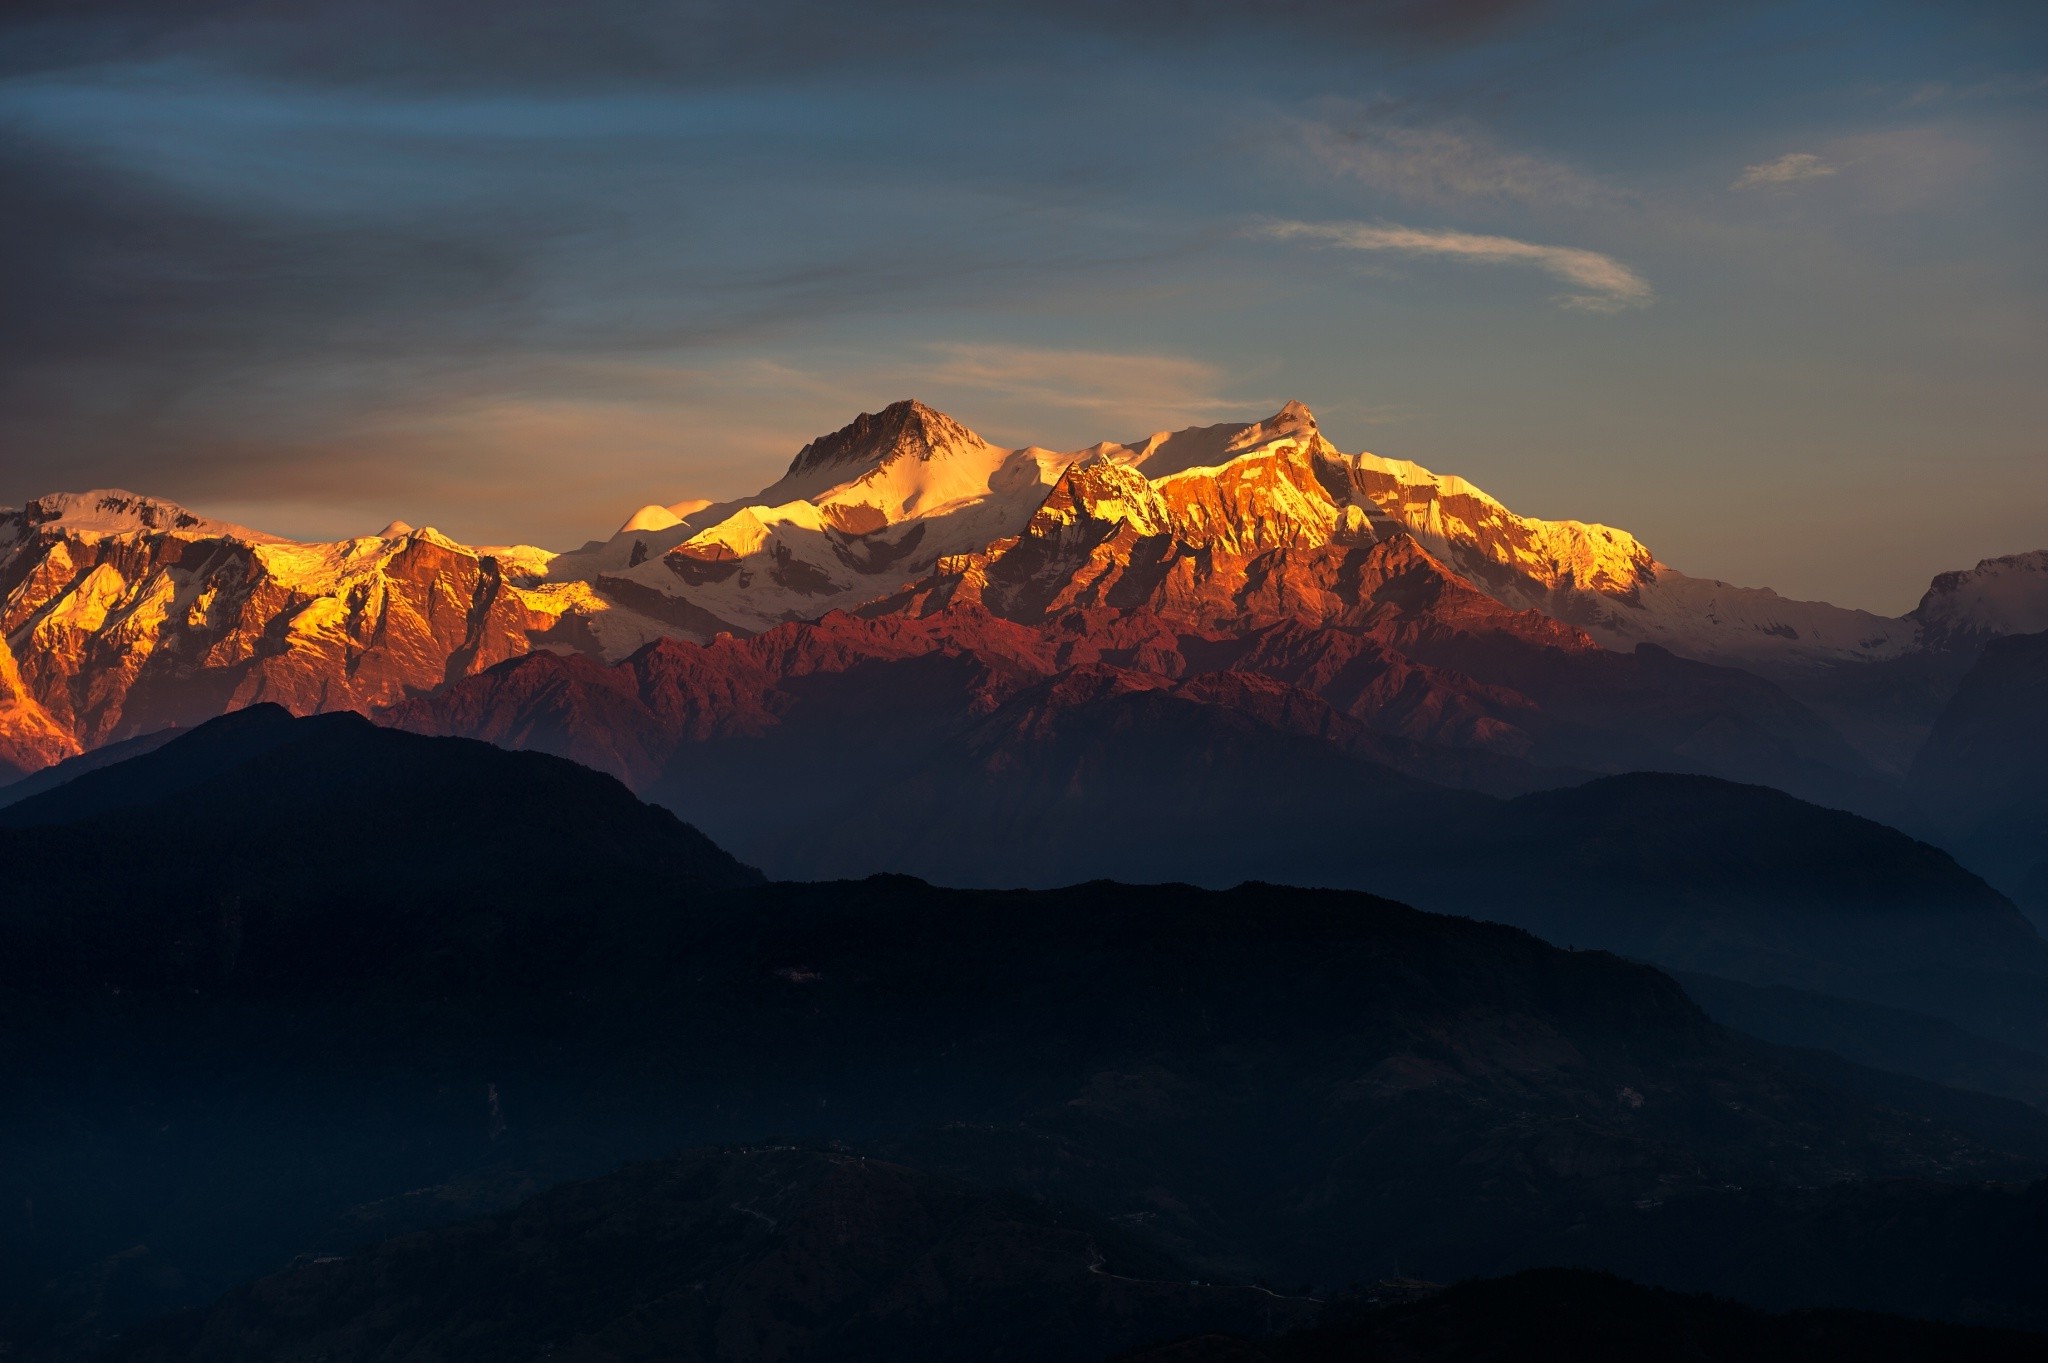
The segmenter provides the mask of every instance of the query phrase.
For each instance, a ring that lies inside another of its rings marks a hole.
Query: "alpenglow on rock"
[[[1330,444],[1305,406],[1291,402],[1263,421],[1192,428],[1069,451],[996,445],[930,406],[903,400],[806,444],[783,475],[754,496],[727,501],[649,499],[609,537],[559,555],[533,546],[471,547],[395,520],[381,534],[304,544],[201,516],[169,502],[116,490],[48,496],[0,517],[0,770],[29,771],[80,750],[268,699],[298,712],[391,707],[535,648],[617,662],[654,641],[743,637],[839,611],[976,609],[1039,623],[1070,607],[1153,610],[1205,630],[1336,622],[1360,611],[1359,579],[1330,554],[1374,545],[1380,593],[1406,553],[1513,611],[1534,612],[1571,627],[1555,638],[1620,650],[1654,642],[1679,655],[1780,675],[1981,638],[2048,615],[2048,576],[2029,555],[1943,578],[1913,615],[1901,621],[1680,575],[1622,529],[1521,516],[1460,478]]]

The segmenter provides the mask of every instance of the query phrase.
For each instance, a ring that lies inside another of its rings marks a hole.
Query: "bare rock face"
[[[172,506],[118,492],[39,501],[0,522],[0,622],[8,653],[0,664],[0,728],[15,766],[41,765],[79,750],[159,728],[188,725],[255,702],[273,701],[299,714],[384,707],[526,651],[531,633],[555,622],[505,583],[498,560],[423,529],[320,545],[299,544],[207,520]]]
[[[1761,751],[1777,741],[1790,761],[1856,771],[1860,760],[1830,749],[1827,726],[1727,665],[1796,688],[1799,678],[2048,620],[2048,577],[2028,555],[1941,580],[1915,616],[1894,620],[1678,575],[1624,530],[1520,516],[1461,478],[1333,445],[1299,402],[1258,423],[1208,426],[1067,452],[998,446],[924,404],[902,401],[809,443],[775,484],[736,502],[648,503],[610,538],[561,555],[527,547],[478,550],[396,521],[378,535],[324,544],[295,543],[122,491],[55,496],[0,517],[0,770],[24,771],[118,739],[269,700],[295,711],[388,711],[425,727],[565,750],[640,782],[673,760],[676,745],[774,730],[795,703],[787,689],[922,657],[969,669],[979,712],[1068,667],[1100,665],[1174,682],[1227,670],[1277,678],[1385,736],[1603,771],[1651,761],[1770,779]],[[595,660],[594,671],[543,658],[513,687],[493,681],[434,702],[447,688],[535,650]]]
[[[796,455],[786,476],[790,481],[822,473],[837,481],[878,468],[902,457],[929,461],[951,446],[979,443],[979,438],[951,418],[915,400],[903,400],[873,414],[863,413],[841,430],[812,440]]]
[[[78,754],[82,750],[75,736],[40,704],[28,689],[17,662],[4,639],[0,637],[0,780],[31,772]]]

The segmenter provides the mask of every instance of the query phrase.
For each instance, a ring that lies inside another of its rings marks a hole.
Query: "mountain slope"
[[[2048,1114],[2048,1056],[2017,1046],[1989,1041],[1945,1020],[1922,1013],[1776,985],[1757,986],[1695,973],[1673,972],[1691,996],[1718,1022],[1762,1039],[1788,1046],[1822,1050],[1860,1065],[2022,1102]]]
[[[613,770],[643,789],[674,788],[660,773],[681,762],[700,786],[701,754],[682,754],[709,736],[762,735],[788,721],[781,677],[837,671],[845,680],[842,748],[871,768],[896,768],[919,739],[892,734],[887,752],[863,751],[857,737],[887,697],[864,699],[849,679],[877,655],[899,661],[916,646],[972,661],[980,681],[931,718],[937,730],[979,719],[1030,679],[1049,679],[1072,667],[1106,665],[1175,683],[1220,672],[1265,676],[1309,692],[1383,738],[1466,756],[1467,763],[1560,771],[1667,768],[1777,784],[1814,798],[1890,815],[1899,803],[1870,766],[1819,718],[1766,681],[1645,647],[1620,655],[1539,611],[1509,609],[1438,556],[1479,545],[1551,577],[1615,587],[1624,568],[1595,529],[1492,518],[1480,540],[1452,542],[1440,511],[1397,515],[1409,484],[1376,482],[1321,437],[1307,411],[1293,406],[1265,424],[1202,432],[1196,457],[1166,439],[1136,447],[1100,447],[1066,462],[1016,531],[974,552],[925,552],[893,565],[899,577],[925,563],[924,576],[861,606],[862,626],[835,614],[767,631],[744,644],[659,642],[649,656],[703,678],[704,700],[647,703],[647,667],[635,656],[610,681],[539,658],[400,703],[392,718],[419,730],[542,743]],[[926,429],[938,419],[920,408],[831,438],[827,469],[925,468],[986,446]],[[662,581],[669,600],[704,605],[733,590],[773,599],[776,550],[755,546],[768,559],[722,558],[732,571],[713,584],[649,559],[630,571],[649,590]],[[846,563],[814,606],[852,598]],[[1443,771],[1454,765],[1435,758],[1410,770]],[[1522,775],[1521,789],[1559,777]]]
[[[189,726],[230,709],[270,700],[300,713],[382,705],[525,651],[529,633],[550,627],[567,606],[562,598],[524,592],[505,579],[517,556],[474,551],[427,530],[408,530],[322,545],[299,544],[197,516],[171,504],[111,491],[41,499],[0,518],[0,629],[20,674],[0,673],[8,693],[29,698],[76,750],[177,725]],[[12,743],[34,727],[0,712]]]
[[[251,965],[268,951],[304,951],[306,934],[325,935],[383,960],[400,960],[449,927],[411,906],[450,894],[482,918],[549,896],[562,898],[545,912],[566,913],[626,868],[680,891],[707,891],[757,883],[760,877],[665,812],[643,805],[611,779],[559,759],[386,730],[348,713],[297,719],[278,706],[260,705],[215,720],[146,753],[94,770],[0,811],[0,847],[7,851],[9,901],[0,918],[19,948],[2,970],[17,987],[42,988],[55,973],[120,946],[144,972],[174,971],[181,936],[192,932]],[[145,869],[157,897],[144,912],[124,892]],[[537,814],[573,854],[553,853],[534,842]]]
[[[298,712],[402,706],[535,648],[618,662],[655,643],[753,636],[845,611],[926,615],[976,608],[1051,636],[1026,650],[1054,662],[1077,647],[1174,678],[1203,667],[1174,636],[1196,635],[1203,649],[1284,626],[1371,639],[1372,677],[1337,703],[1385,735],[1567,768],[1675,767],[1764,782],[1894,818],[1880,772],[1828,728],[1834,721],[1883,766],[1900,766],[1959,669],[1922,662],[1961,655],[2035,608],[2037,577],[1989,563],[1930,594],[1917,619],[1896,622],[1679,577],[1623,530],[1520,516],[1464,481],[1397,460],[1337,451],[1298,402],[1260,422],[1191,429],[1068,452],[1001,448],[925,405],[906,400],[809,443],[780,478],[750,499],[643,507],[614,537],[559,556],[527,547],[477,550],[396,522],[380,535],[300,545],[119,491],[44,498],[0,521],[0,763],[18,772],[106,743],[270,699]],[[637,731],[606,740],[587,716],[562,721],[636,782],[663,764]],[[1697,664],[1735,663],[1794,687],[1829,720],[1779,692]],[[1928,674],[1925,685],[1874,689],[1862,679],[1893,664]]]
[[[1522,791],[1592,770],[1671,769],[1777,784],[1814,798],[1888,814],[1900,801],[1827,725],[1766,681],[1648,649],[1617,656],[1539,614],[1506,611],[1406,539],[1236,553],[1192,548],[1170,527],[1134,543],[1130,524],[1095,514],[1108,485],[1076,465],[1027,531],[1000,556],[948,561],[949,572],[863,610],[702,646],[665,640],[606,671],[537,654],[393,707],[386,717],[405,728],[538,745],[605,768],[701,819],[689,791],[734,802],[732,828],[746,822],[748,770],[716,750],[743,736],[761,749],[755,768],[812,774],[789,784],[833,790],[832,770],[853,763],[874,778],[901,771],[1020,693],[1075,668],[1110,667],[1146,686],[1232,687],[1250,697],[1264,678],[1336,713],[1379,742],[1377,759],[1432,780]],[[901,714],[902,670],[922,656],[932,672],[919,715]],[[771,802],[775,823],[788,824],[787,810]]]
[[[1996,638],[2048,631],[2048,549],[1980,561],[1975,568],[1940,574],[1908,617],[1918,626],[1925,645],[1956,652],[1971,652]]]
[[[1610,735],[1629,718],[1632,686],[1657,698],[1655,669],[1716,673],[1678,659],[1569,652],[1542,694],[1553,709],[1408,673],[1374,637],[1283,625],[1238,641],[1175,633],[1148,611],[1090,621],[1049,661],[1040,632],[957,608],[791,627],[748,641],[662,645],[610,671],[571,661],[525,658],[396,712],[400,724],[509,742],[554,742],[584,760],[608,760],[610,736],[638,736],[624,768],[646,791],[780,875],[831,876],[900,869],[953,884],[1046,886],[1099,877],[1227,885],[1248,879],[1367,888],[1521,924],[1557,940],[1604,945],[1674,965],[1764,983],[1885,990],[1891,972],[2032,970],[2044,948],[2008,903],[1939,853],[1885,827],[1758,788],[1676,776],[1619,778],[1500,805],[1469,790],[1516,794],[1574,779],[1471,744],[1506,728],[1494,716],[1514,715],[1556,754],[1599,750],[1582,734],[1550,739],[1555,714],[1604,707]],[[1711,702],[1695,731],[1688,715],[1647,708],[1626,758],[1699,766],[1732,736],[1715,728]],[[1948,1006],[1970,995],[1960,986],[1938,990]]]
[[[4,636],[0,636],[0,782],[6,782],[77,755],[80,749],[79,740],[42,705],[30,691]]]
[[[1923,811],[1953,842],[1961,856],[2001,884],[2016,889],[2048,871],[2048,749],[2048,632],[1994,639],[1986,647],[1935,724],[1910,773],[1910,789]]]
[[[1940,851],[1865,818],[1805,803],[1771,789],[1678,775],[1635,774],[1500,800],[1423,781],[1350,738],[1342,718],[1307,694],[1268,682],[1256,701],[1242,678],[1161,686],[1111,671],[1074,672],[1018,695],[893,779],[879,768],[852,798],[768,825],[732,826],[747,854],[787,875],[843,875],[898,868],[955,884],[1048,886],[1094,878],[1191,881],[1218,886],[1253,880],[1366,889],[1439,910],[1510,922],[1558,943],[1605,947],[1676,969],[1836,994],[1937,1015],[2000,1043],[2048,1056],[2048,947],[2010,902]],[[683,782],[662,795],[695,819],[731,787]]]
[[[0,837],[11,879],[0,931],[8,988],[0,994],[0,1207],[6,1330],[10,1342],[115,1328],[137,1308],[194,1302],[301,1252],[332,1253],[634,1158],[710,1141],[839,1140],[917,1167],[1073,1203],[1208,1280],[1348,1281],[1394,1254],[1443,1275],[1483,1270],[1535,1250],[1558,1225],[1650,1198],[1719,1197],[1721,1184],[1822,1183],[1854,1173],[1966,1178],[2026,1174],[2031,1163],[1804,1079],[1710,1022],[1661,974],[1598,953],[1558,951],[1514,930],[1420,913],[1368,897],[1249,887],[1227,894],[1096,885],[1040,895],[944,891],[904,879],[766,888],[608,779],[544,757],[376,730],[351,715],[299,720],[259,708],[12,806]]]
[[[770,1147],[697,1152],[557,1189],[492,1220],[417,1234],[339,1259],[295,1267],[235,1293],[202,1314],[139,1333],[107,1355],[120,1360],[432,1358],[483,1363],[570,1355],[583,1360],[768,1358],[829,1360],[1098,1358],[1189,1328],[1264,1330],[1310,1319],[1316,1307],[1252,1288],[1197,1287],[1184,1267],[1137,1250],[1110,1224],[1023,1196],[1005,1196],[855,1155]]]
[[[1823,959],[1842,972],[1876,975],[1918,967],[2003,967],[2048,976],[2048,947],[2009,902],[1937,849],[1852,814],[1808,805],[1777,791],[1687,777],[1638,774],[1533,794],[1501,806],[1480,831],[1484,852],[1432,871],[1445,885],[1432,902],[1471,902],[1498,886],[1498,871],[1455,889],[1481,861],[1545,872],[1523,890],[1523,922],[1556,939],[1591,941],[1686,968],[1767,982],[1826,987],[1832,980],[1796,977]]]

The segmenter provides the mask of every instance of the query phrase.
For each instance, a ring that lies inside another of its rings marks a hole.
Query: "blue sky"
[[[1940,570],[2048,543],[2048,13],[2037,5],[1420,3],[928,3],[272,4],[220,2],[25,6],[0,23],[0,182],[18,211],[0,225],[0,501],[95,485],[129,486],[290,534],[363,533],[398,515],[473,541],[570,545],[608,532],[637,504],[748,492],[770,481],[804,439],[900,397],[920,396],[997,440],[1067,447],[1308,402],[1336,442],[1463,474],[1526,513],[1622,524],[1683,570],[1896,613]]]

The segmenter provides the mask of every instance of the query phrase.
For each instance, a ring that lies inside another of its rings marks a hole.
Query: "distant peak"
[[[201,516],[175,503],[118,489],[98,489],[86,492],[53,494],[30,501],[24,509],[25,519],[32,525],[87,535],[168,534],[190,537],[231,536],[252,541],[267,541],[276,538],[241,526]]]
[[[682,517],[669,508],[661,505],[649,504],[639,508],[624,522],[616,533],[653,532],[668,529],[681,523]]]
[[[1313,414],[1307,406],[1297,400],[1290,400],[1273,416],[1244,428],[1229,441],[1226,450],[1231,454],[1247,451],[1278,440],[1291,439],[1311,444],[1320,440],[1320,432]]]
[[[862,413],[842,429],[811,441],[798,453],[789,470],[790,477],[826,468],[877,467],[899,457],[910,456],[927,460],[950,447],[985,444],[976,434],[948,416],[914,399],[895,402],[876,413]]]
[[[378,533],[378,538],[386,540],[403,537],[413,532],[414,527],[402,519],[394,519]]]
[[[96,521],[121,524],[138,528],[170,530],[198,526],[204,519],[171,501],[147,497],[120,489],[97,489],[80,493],[58,493],[35,499],[26,508],[29,518],[38,523]]]

